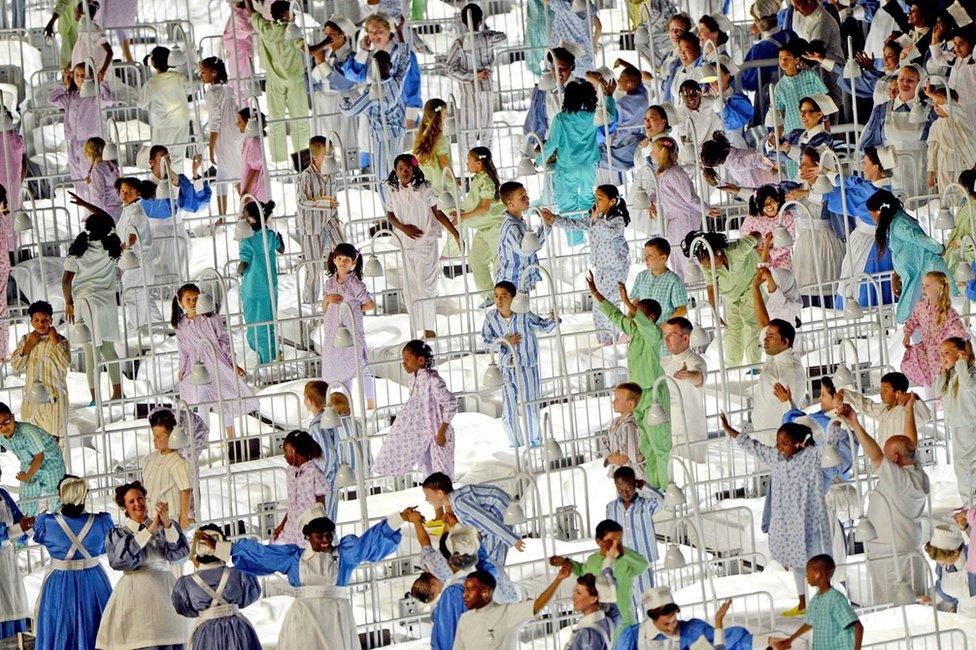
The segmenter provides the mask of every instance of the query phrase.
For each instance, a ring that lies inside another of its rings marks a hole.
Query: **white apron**
[[[278,650],[306,650],[311,647],[320,650],[359,650],[360,644],[348,588],[335,585],[338,562],[331,553],[316,552],[307,547],[301,556],[299,571],[303,586],[295,589],[295,599],[283,619],[277,646]]]
[[[12,538],[10,542],[0,546],[0,621],[11,621],[29,617],[30,609],[27,604],[27,598],[23,582],[23,578],[18,567]],[[7,526],[13,525],[13,515],[6,501],[0,498],[0,525]]]
[[[928,193],[927,178],[926,142],[919,140],[925,123],[915,123],[911,121],[909,112],[895,112],[889,108],[883,125],[887,144],[893,146],[897,152],[895,167],[892,180],[892,187],[897,190],[903,190],[910,197]]]
[[[857,218],[855,227],[848,236],[847,249],[842,261],[840,275],[842,279],[838,289],[838,294],[845,298],[850,296],[859,297],[859,282],[854,279],[863,272],[875,242],[876,227]]]
[[[175,580],[170,563],[166,561],[153,540],[143,549],[144,559],[139,568],[125,572],[113,591],[104,611],[96,640],[96,649],[101,650],[129,650],[156,646],[181,644],[185,642],[187,628],[186,619],[178,614],[173,607],[171,598]],[[124,524],[133,533],[139,533],[139,524],[127,518]]]
[[[840,276],[845,251],[843,244],[833,231],[828,220],[820,219],[812,220],[803,216],[796,219],[797,236],[793,251],[793,267],[800,293],[808,296],[819,295],[818,279],[822,286],[824,295],[834,295],[831,283],[836,281]]]

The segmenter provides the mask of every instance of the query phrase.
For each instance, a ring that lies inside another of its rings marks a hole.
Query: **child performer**
[[[976,168],[962,171],[958,178],[958,182],[966,191],[967,195],[965,199],[955,212],[955,225],[950,231],[946,241],[944,257],[949,271],[949,276],[954,278],[959,264],[972,264],[972,259],[976,253],[973,249],[972,243],[963,237],[974,236],[972,226],[976,218]],[[966,288],[966,294],[971,300],[976,298],[976,280],[969,282]]]
[[[399,530],[405,520],[413,516],[415,509],[411,507],[390,516],[369,528],[362,536],[346,535],[335,544],[335,524],[326,514],[321,504],[314,504],[301,514],[298,523],[303,535],[302,545],[264,545],[252,539],[241,539],[231,543],[218,541],[212,553],[223,560],[232,559],[236,569],[253,576],[264,576],[279,573],[285,575],[298,594],[282,621],[278,642],[280,648],[314,647],[335,650],[359,650],[360,643],[347,586],[353,573],[362,563],[379,561],[395,551],[402,539]]]
[[[238,194],[242,196],[249,194],[260,203],[267,203],[270,198],[269,176],[262,143],[266,132],[265,126],[266,122],[263,114],[250,108],[245,108],[238,111],[236,125],[242,137],[240,155],[242,178],[237,187]],[[248,134],[248,124],[252,119],[258,121],[261,133]]]
[[[254,30],[244,1],[231,3],[231,13],[225,25],[222,37],[222,49],[229,66],[227,77],[234,94],[234,113],[238,107],[247,104],[252,94],[251,86],[253,51],[253,36]]]
[[[436,205],[436,198],[415,157],[410,154],[400,154],[394,160],[394,165],[387,179],[387,220],[392,227],[406,236],[401,238],[406,260],[405,278],[411,303],[408,310],[412,321],[417,323],[426,339],[436,338],[436,313],[434,300],[438,294],[438,282],[441,272],[438,249],[440,230],[437,226],[438,221],[460,245],[460,235],[449,219]]]
[[[587,274],[587,284],[591,295],[614,325],[630,338],[627,350],[629,380],[641,386],[642,395],[634,414],[641,431],[640,450],[647,463],[645,471],[648,484],[658,489],[664,489],[669,479],[669,459],[672,443],[668,424],[648,425],[645,416],[652,403],[656,403],[666,410],[671,406],[667,383],[662,383],[652,392],[655,382],[664,373],[660,361],[663,339],[662,331],[656,323],[660,315],[660,306],[653,300],[647,299],[635,304],[628,297],[623,282],[618,286],[619,296],[629,312],[626,316],[600,293],[591,274]]]
[[[624,229],[631,221],[626,204],[616,185],[600,185],[595,192],[595,204],[590,210],[590,216],[584,219],[557,217],[547,209],[542,210],[543,221],[549,226],[556,225],[570,229],[590,232],[590,260],[598,289],[605,295],[612,295],[618,284],[627,281],[630,265],[630,256]],[[615,338],[612,333],[610,320],[599,310],[594,310],[594,324],[598,332],[598,338],[602,345],[612,345]]]
[[[419,463],[425,475],[437,471],[452,476],[454,468],[454,432],[450,423],[457,411],[457,401],[433,366],[434,362],[433,350],[421,340],[412,340],[404,346],[401,353],[403,368],[410,377],[410,394],[393,424],[373,464],[372,474],[400,476],[408,473]]]
[[[44,34],[47,39],[54,39],[54,27],[56,22],[60,41],[59,53],[61,66],[68,67],[71,63],[71,55],[77,38],[78,26],[74,13],[74,2],[70,0],[56,0],[51,17],[44,29]]]
[[[106,106],[113,100],[107,84],[103,82],[98,83],[98,93],[97,97],[81,98],[80,89],[88,77],[85,64],[79,64],[64,70],[62,77],[63,87],[54,89],[49,96],[49,102],[65,111],[64,121],[65,137],[68,142],[69,166],[76,193],[86,197],[87,189],[84,181],[88,174],[89,165],[85,155],[85,146],[89,138],[101,135],[102,126],[101,107]]]
[[[618,385],[614,390],[612,402],[613,411],[619,415],[610,423],[604,445],[605,456],[603,465],[608,468],[608,476],[614,478],[617,470],[623,467],[630,468],[636,477],[643,481],[644,475],[644,458],[640,450],[640,428],[633,414],[644,392],[639,385],[633,382],[625,382]]]
[[[626,548],[632,549],[648,561],[647,569],[636,576],[636,588],[632,598],[634,611],[638,611],[641,595],[654,586],[654,575],[653,564],[658,558],[657,544],[653,516],[663,505],[663,494],[647,486],[643,479],[638,479],[632,466],[623,466],[616,469],[612,476],[618,497],[606,504],[606,519],[616,521],[623,529],[623,542]]]
[[[924,275],[922,282],[922,300],[915,303],[911,315],[905,323],[903,343],[906,349],[902,361],[901,368],[904,374],[917,385],[923,386],[931,394],[941,367],[940,346],[945,339],[955,337],[966,339],[969,335],[959,315],[952,306],[949,281],[942,271],[930,271]],[[920,334],[918,342],[912,343],[916,333]]]
[[[707,204],[703,204],[688,174],[678,163],[678,147],[675,140],[667,135],[653,140],[651,156],[656,163],[656,182],[648,192],[651,205],[651,215],[665,219],[665,235],[672,248],[679,247],[690,232],[702,227],[702,210],[715,217],[719,211],[710,209]],[[672,261],[672,268],[678,276],[683,278],[687,261],[681,256],[676,256]]]
[[[250,200],[244,207],[244,216],[254,234],[240,242],[240,261],[237,272],[241,275],[241,300],[246,323],[264,323],[259,325],[248,327],[246,336],[249,347],[258,353],[259,363],[265,364],[274,361],[278,355],[275,327],[273,323],[277,309],[278,274],[277,255],[284,252],[284,242],[280,234],[268,227],[275,204],[272,200],[262,204]]]
[[[219,542],[225,541],[224,535],[216,525],[208,524],[198,529],[194,536],[190,556],[196,570],[192,574],[180,577],[172,589],[172,605],[179,614],[185,617],[198,619],[191,629],[189,637],[189,646],[196,650],[225,650],[230,647],[239,650],[261,650],[261,645],[254,627],[238,610],[260,600],[261,588],[257,578],[225,565],[225,561],[215,556],[213,550]]]
[[[456,39],[449,50],[445,65],[447,73],[460,87],[461,104],[457,122],[463,149],[468,150],[478,144],[486,148],[491,148],[493,114],[497,96],[492,83],[492,71],[495,61],[495,48],[506,41],[506,34],[485,27],[483,10],[477,3],[467,3],[460,12],[463,35]]]
[[[296,429],[287,435],[282,444],[285,459],[288,464],[287,475],[288,511],[279,525],[275,528],[271,539],[274,544],[294,544],[304,548],[307,542],[302,534],[300,521],[302,513],[315,502],[324,503],[326,495],[334,487],[327,485],[320,465],[314,462],[322,457],[322,449],[308,433]]]
[[[115,502],[125,514],[125,519],[109,532],[105,544],[110,566],[123,574],[107,603],[99,628],[95,648],[138,648],[182,646],[186,639],[186,621],[174,609],[171,597],[176,578],[170,567],[179,567],[189,555],[189,545],[181,527],[172,518],[166,501],[156,502],[154,507],[147,504],[147,491],[138,480],[115,488]]]
[[[971,341],[953,336],[945,339],[940,346],[941,372],[937,379],[937,386],[942,397],[946,424],[950,433],[953,467],[963,507],[973,507],[976,489],[973,478],[976,473],[976,371]]]
[[[450,139],[445,131],[445,121],[447,113],[447,105],[442,99],[432,98],[426,102],[413,143],[412,152],[417,159],[421,170],[434,191],[438,195],[454,183],[450,150]],[[441,206],[446,209],[450,206]]]
[[[233,363],[230,338],[220,315],[213,313],[198,313],[195,306],[201,291],[196,284],[183,284],[173,298],[171,312],[171,324],[175,331],[180,364],[178,377],[180,398],[193,405],[199,402],[220,402],[221,414],[228,440],[234,437],[233,418],[250,412],[259,407],[253,391],[243,380],[246,371]],[[193,365],[201,362],[207,369],[212,381],[208,384],[197,387],[188,381]],[[211,348],[203,341],[209,341],[216,350],[216,355]],[[209,410],[215,410],[215,406],[211,405]]]
[[[526,233],[525,213],[529,208],[529,197],[523,184],[513,181],[508,181],[499,186],[499,196],[506,209],[499,234],[498,249],[498,266],[495,277],[496,281],[509,281],[518,289],[528,292],[542,279],[541,272],[533,268],[523,280],[522,273],[525,268],[540,263],[536,250],[530,253],[523,252],[522,243]],[[541,226],[535,231],[540,246],[544,243],[548,228]]]
[[[22,534],[27,533],[33,526],[35,518],[24,515],[5,488],[0,488],[0,595],[3,605],[0,609],[0,638],[9,638],[28,630],[28,620],[31,610],[28,604],[23,575],[18,568],[15,546],[22,538]]]
[[[117,191],[116,184],[120,177],[119,168],[114,162],[103,160],[103,154],[106,143],[104,139],[96,136],[88,139],[85,145],[84,152],[90,165],[86,179],[88,201],[118,221],[122,213],[122,207]]]
[[[461,211],[454,214],[461,229],[472,228],[475,232],[468,252],[468,263],[471,268],[476,290],[486,298],[479,307],[483,308],[491,304],[493,300],[491,293],[493,285],[492,272],[498,270],[498,245],[501,227],[505,213],[505,207],[499,196],[500,183],[490,150],[483,145],[469,150],[467,157],[467,169],[472,175],[469,190],[460,205]]]
[[[813,629],[813,647],[822,648],[827,647],[861,649],[864,629],[849,601],[841,592],[831,586],[831,579],[836,568],[833,558],[828,554],[819,554],[806,561],[805,580],[811,586],[817,587],[818,591],[811,599],[809,612],[806,616],[807,621],[788,638],[770,638],[771,647],[775,650],[783,650],[790,647],[792,642],[807,632]]]
[[[65,467],[61,448],[57,440],[35,425],[25,422],[17,422],[8,406],[0,402],[0,449],[11,452],[18,459],[20,470],[16,476],[20,484],[19,497],[25,513],[30,514],[46,510],[54,510],[58,505],[56,498],[50,499],[57,494],[57,486],[64,474]]]
[[[747,233],[753,236],[758,232],[760,241],[766,234],[772,234],[775,228],[779,226],[785,227],[792,237],[796,238],[796,225],[792,212],[787,210],[780,216],[780,209],[785,201],[785,195],[778,185],[770,184],[759,187],[749,199],[749,216],[742,221],[739,229],[741,233]],[[791,247],[774,247],[770,248],[766,264],[767,268],[780,269],[792,269]]]
[[[700,157],[705,179],[710,185],[717,185],[718,189],[734,194],[743,199],[748,198],[757,188],[778,182],[777,164],[758,151],[733,147],[724,133],[716,130],[710,138],[701,144]],[[718,168],[724,168],[727,180],[721,184],[718,176]]]
[[[33,331],[23,337],[11,357],[12,369],[18,373],[25,373],[21,415],[24,420],[37,426],[58,439],[67,435],[67,427],[69,402],[67,386],[67,375],[70,362],[70,348],[68,340],[57,332],[53,324],[53,307],[45,301],[36,301],[29,306],[28,313]],[[31,387],[38,381],[43,385],[51,399],[50,403],[42,404],[35,403],[26,397]]]
[[[325,408],[329,403],[329,385],[323,380],[314,380],[306,383],[304,389],[304,405],[312,417],[307,429],[308,434],[321,450],[321,455],[313,460],[323,475],[325,484],[329,489],[324,500],[326,513],[333,522],[337,521],[338,495],[338,489],[336,485],[336,478],[339,466],[339,458],[337,446],[337,432],[335,428],[327,428],[322,425],[322,415]]]
[[[111,594],[111,586],[98,558],[106,553],[107,534],[116,527],[111,516],[106,512],[92,513],[84,512],[88,488],[84,480],[67,474],[61,481],[58,488],[62,504],[58,513],[45,512],[37,516],[34,525],[34,541],[46,548],[51,557],[52,565],[42,583],[35,616],[36,643],[39,648],[94,648],[102,615]]]
[[[167,47],[155,46],[149,56],[152,68],[157,72],[142,86],[136,106],[148,112],[152,143],[166,146],[170,151],[175,169],[182,170],[186,152],[186,144],[190,138],[190,108],[186,97],[196,90],[181,72],[173,69],[169,63],[170,51]]]
[[[326,157],[333,154],[333,146],[324,136],[313,136],[309,141],[309,164],[301,173],[297,182],[298,216],[297,222],[303,259],[306,263],[304,289],[302,296],[304,302],[315,304],[321,299],[320,278],[322,271],[321,261],[328,252],[344,240],[343,234],[337,211],[336,188],[333,174],[325,172],[323,167]]]
[[[0,185],[9,189],[8,207],[12,212],[21,209],[21,189],[28,172],[28,161],[24,139],[18,132],[20,125],[14,122],[13,116],[6,107],[0,106]],[[6,231],[8,252],[13,252],[15,243],[12,220],[6,220]]]
[[[200,61],[199,68],[201,81],[208,86],[205,95],[205,100],[208,117],[207,129],[209,159],[216,169],[215,189],[219,214],[223,215],[227,213],[227,203],[228,185],[231,181],[237,181],[241,176],[241,154],[243,143],[243,136],[237,124],[239,100],[235,93],[235,88],[228,84],[228,73],[223,60],[216,57],[209,57]],[[233,6],[231,20],[238,15],[239,7]],[[229,50],[226,54],[232,61],[236,53]],[[250,23],[245,21],[246,29],[250,32]],[[246,48],[252,47],[248,39]]]
[[[514,350],[514,355],[505,344],[500,347],[498,365],[504,376],[503,403],[503,424],[509,439],[509,446],[515,448],[523,446],[526,438],[519,421],[519,404],[524,404],[528,434],[528,444],[533,447],[541,445],[541,432],[539,418],[541,391],[541,379],[538,365],[540,357],[536,331],[552,332],[556,324],[551,318],[543,318],[531,312],[516,314],[511,310],[511,304],[517,292],[514,285],[504,280],[495,285],[494,294],[495,309],[486,313],[481,333],[484,343],[489,346],[501,338],[507,340]]]
[[[155,251],[152,228],[144,209],[141,197],[141,188],[139,178],[127,177],[116,182],[116,191],[123,205],[116,229],[122,240],[123,249],[132,249],[141,263],[137,269],[127,269],[122,272],[123,300],[127,322],[131,328],[163,322],[162,313],[150,290],[150,295],[143,295],[142,287],[151,285],[155,280]]]
[[[354,448],[359,448],[363,439],[362,430],[359,422],[352,416],[349,397],[342,392],[334,391],[329,397],[329,403],[339,416],[341,425],[337,428],[338,436],[338,451],[340,463],[347,464],[352,470],[356,471],[358,460],[358,456]],[[367,466],[372,463],[369,446],[361,453]]]
[[[667,267],[672,248],[666,238],[656,237],[645,242],[644,247],[644,261],[647,268],[639,272],[631,289],[630,294],[634,300],[653,299],[660,305],[662,312],[661,321],[665,322],[672,318],[686,316],[688,308],[688,298],[686,288],[681,278]]]
[[[723,413],[721,417],[722,428],[738,445],[770,466],[773,491],[769,537],[770,551],[774,559],[787,569],[792,569],[799,599],[799,605],[781,614],[786,617],[803,615],[807,610],[804,570],[798,567],[806,566],[808,559],[832,551],[831,528],[824,498],[821,460],[824,447],[815,445],[811,428],[795,422],[784,424],[777,430],[775,447],[767,446],[732,428]]]
[[[192,486],[190,478],[190,463],[171,447],[170,436],[177,423],[176,417],[169,409],[160,409],[149,416],[154,451],[142,459],[142,480],[145,487],[145,496],[150,504],[166,503],[168,515],[178,522],[181,529],[188,529],[191,519],[191,510]]]
[[[91,214],[85,222],[85,229],[74,241],[69,248],[61,281],[65,304],[65,315],[69,323],[74,323],[76,319],[89,327],[92,341],[84,345],[85,367],[92,400],[89,406],[95,406],[95,386],[96,372],[94,348],[98,346],[100,361],[112,361],[118,359],[114,343],[120,339],[117,299],[118,287],[117,265],[122,252],[122,243],[116,232],[114,220],[106,213],[96,212]],[[112,388],[111,400],[120,399],[122,395],[120,368],[118,363],[112,363],[108,367]],[[78,310],[75,309],[75,298],[79,299]]]
[[[649,106],[649,93],[643,83],[640,70],[619,58],[614,64],[615,68],[619,66],[623,67],[618,77],[615,95],[617,118],[609,149],[611,165],[607,163],[606,142],[600,144],[603,150],[597,179],[617,185],[624,185],[624,172],[631,170],[635,163],[635,156],[639,144],[644,137],[644,116]],[[614,175],[608,174],[610,165]]]
[[[362,312],[374,309],[375,304],[362,279],[363,260],[361,254],[352,244],[340,243],[329,254],[326,267],[328,277],[324,284],[323,317],[321,346],[322,350],[322,378],[328,383],[341,383],[351,394],[353,378],[361,377],[368,410],[375,408],[375,396],[374,381],[367,368],[368,361]],[[340,326],[345,326],[353,336],[355,347],[339,348],[334,347],[336,332]],[[343,307],[342,302],[349,306],[348,310]]]

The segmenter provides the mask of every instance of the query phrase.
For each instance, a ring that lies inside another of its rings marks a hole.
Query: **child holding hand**
[[[39,427],[56,438],[62,438],[67,434],[68,406],[67,374],[70,363],[70,348],[68,340],[59,334],[53,324],[53,307],[45,301],[36,301],[29,306],[28,313],[33,331],[23,337],[11,357],[12,369],[18,373],[25,373],[21,415],[24,420]],[[27,392],[38,381],[43,385],[51,399],[49,404],[37,404],[27,398]]]

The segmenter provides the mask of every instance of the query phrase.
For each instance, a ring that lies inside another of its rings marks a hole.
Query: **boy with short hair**
[[[309,434],[321,448],[323,454],[318,458],[312,459],[313,463],[321,470],[325,477],[326,484],[330,486],[326,496],[325,507],[328,518],[335,523],[337,514],[338,500],[338,490],[334,489],[339,464],[338,453],[336,447],[336,433],[335,429],[324,427],[321,422],[322,414],[327,403],[329,387],[327,383],[321,380],[313,380],[306,383],[304,389],[304,403],[312,417],[308,430]]]
[[[630,292],[634,300],[652,299],[658,302],[662,312],[659,322],[665,322],[674,317],[685,316],[687,312],[688,296],[683,280],[667,266],[671,250],[670,242],[661,237],[656,237],[644,242],[644,261],[647,268],[639,272]]]
[[[502,184],[499,189],[499,198],[505,206],[506,212],[499,232],[498,255],[498,267],[496,273],[496,282],[508,281],[518,289],[529,291],[541,280],[541,274],[538,269],[533,269],[526,278],[524,283],[520,283],[523,269],[531,265],[540,263],[537,252],[526,253],[522,252],[522,242],[527,229],[523,214],[529,209],[529,198],[525,188],[521,183],[510,181]],[[548,228],[544,225],[535,230],[540,246],[544,243]]]
[[[591,574],[598,577],[607,566],[611,568],[616,582],[617,604],[620,613],[620,620],[617,626],[617,631],[636,622],[632,600],[632,588],[635,578],[647,570],[650,562],[638,553],[623,546],[623,527],[614,520],[607,519],[597,524],[595,537],[599,550],[591,555],[582,563],[560,556],[552,556],[549,561],[552,566],[561,566],[569,562],[574,575],[579,576]]]
[[[857,615],[846,597],[830,585],[836,566],[830,555],[820,554],[808,560],[806,568],[806,577],[809,585],[817,587],[818,591],[811,599],[807,609],[806,621],[790,638],[770,638],[770,646],[776,650],[782,650],[790,647],[791,643],[808,631],[813,630],[813,640],[812,645],[813,649],[826,648],[860,650],[862,642],[864,628]]]
[[[330,404],[340,418],[340,424],[335,430],[337,434],[337,446],[339,462],[346,464],[355,472],[357,465],[357,455],[354,450],[354,446],[362,439],[360,424],[351,415],[351,407],[348,396],[344,392],[336,391],[329,396]],[[368,455],[368,449],[361,452]],[[369,461],[367,457],[367,466],[369,466]]]
[[[57,439],[67,435],[68,408],[69,403],[66,379],[70,363],[70,348],[68,340],[59,334],[53,324],[53,308],[47,301],[36,301],[29,306],[28,313],[33,331],[23,337],[10,358],[13,371],[19,374],[25,372],[24,385],[25,397],[22,401],[22,419],[36,425]],[[37,404],[26,398],[26,394],[33,385],[38,380],[45,388],[52,401],[46,404]]]
[[[618,385],[614,390],[612,405],[613,411],[618,414],[609,427],[604,444],[606,455],[603,466],[608,467],[608,476],[613,477],[616,470],[622,467],[631,468],[639,479],[644,480],[644,458],[639,449],[640,428],[633,414],[641,398],[643,392],[640,386],[633,382],[626,382]]]
[[[316,262],[316,266],[306,265],[303,298],[305,302],[317,304],[320,299],[320,277],[323,272],[322,263],[332,249],[345,240],[338,217],[334,175],[325,173],[322,168],[325,158],[331,151],[331,145],[325,136],[313,136],[309,141],[309,164],[300,174],[297,183],[297,223],[303,260]]]
[[[550,318],[543,318],[531,312],[520,314],[513,313],[511,305],[516,293],[515,285],[507,281],[500,281],[495,285],[494,292],[495,309],[487,311],[481,332],[484,343],[489,346],[502,337],[515,349],[511,353],[508,346],[501,345],[498,366],[504,378],[503,395],[503,424],[509,439],[510,447],[517,448],[525,444],[525,433],[521,430],[518,414],[518,404],[525,404],[529,446],[535,447],[541,444],[541,431],[539,423],[539,400],[541,396],[541,379],[539,369],[539,348],[535,331],[551,332],[555,327],[555,321]]]
[[[880,382],[880,405],[855,391],[846,388],[837,391],[837,399],[852,406],[858,411],[877,421],[874,439],[883,447],[888,438],[897,435],[909,435],[904,426],[905,420],[905,409],[909,401],[909,380],[902,372],[889,372],[882,376]],[[916,399],[913,407],[916,430],[920,430],[930,418],[930,411],[921,399]],[[918,441],[915,437],[912,442],[917,445]]]

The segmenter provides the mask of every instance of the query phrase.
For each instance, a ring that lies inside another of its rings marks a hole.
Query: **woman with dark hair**
[[[277,647],[287,649],[307,647],[317,650],[359,650],[360,643],[347,586],[355,569],[365,562],[377,562],[396,550],[402,539],[399,531],[404,521],[415,517],[416,509],[410,507],[375,524],[359,536],[352,534],[346,535],[335,545],[335,523],[327,517],[323,506],[317,502],[301,514],[299,522],[304,544],[266,545],[252,539],[241,539],[231,543],[220,541],[213,545],[212,555],[223,560],[232,559],[236,569],[250,576],[284,575],[297,593],[281,624]]]
[[[731,600],[727,600],[720,605],[715,614],[714,626],[698,618],[679,620],[680,607],[673,600],[670,588],[665,585],[648,589],[641,597],[641,606],[647,616],[646,621],[621,629],[615,650],[642,650],[654,643],[670,644],[675,639],[680,650],[689,650],[700,645],[703,640],[708,646],[728,650],[753,650],[753,636],[743,627],[724,628],[724,619],[731,605]]]
[[[605,613],[608,606],[616,604],[616,593],[612,578],[602,575],[598,577],[592,574],[586,574],[577,578],[571,598],[573,611],[583,616],[575,626],[568,642],[565,646],[566,650],[611,650],[611,640],[614,636],[615,622]]]
[[[148,57],[156,74],[142,86],[138,100],[137,106],[148,111],[152,143],[168,147],[174,169],[182,170],[186,148],[184,143],[189,142],[190,120],[190,110],[186,97],[193,92],[193,88],[182,72],[169,66],[170,49],[160,46],[155,46]]]
[[[115,502],[125,514],[125,519],[109,532],[105,544],[110,566],[123,574],[106,606],[98,632],[96,648],[152,648],[156,650],[182,650],[187,635],[186,622],[173,608],[171,594],[176,581],[172,567],[177,567],[185,561],[189,553],[189,544],[180,526],[170,518],[168,503],[162,502],[151,505],[146,503],[146,490],[138,480],[115,488]]]
[[[949,271],[942,257],[944,246],[926,234],[918,222],[904,211],[902,203],[888,190],[879,190],[867,200],[866,207],[876,226],[875,242],[878,253],[883,255],[886,251],[890,250],[894,272],[893,281],[893,291],[897,299],[896,315],[898,323],[904,323],[908,318],[916,302],[921,298],[922,276],[931,271],[941,271],[948,276]],[[953,296],[959,293],[952,284]]]
[[[403,368],[409,376],[410,394],[394,422],[375,460],[372,471],[375,476],[386,475],[401,476],[410,472],[419,464],[425,476],[437,471],[453,477],[455,440],[451,421],[457,412],[457,400],[437,371],[433,369],[434,355],[429,345],[420,340],[411,340],[401,350]]]
[[[116,233],[114,220],[105,212],[93,212],[85,222],[85,230],[78,235],[68,250],[61,282],[65,305],[65,317],[70,324],[76,320],[88,326],[92,342],[84,344],[85,367],[92,400],[89,406],[95,405],[95,380],[96,370],[94,348],[98,348],[100,361],[113,361],[118,359],[114,343],[120,339],[117,298],[119,288],[118,262],[122,252],[122,242]],[[122,395],[119,363],[112,363],[108,368],[112,386],[111,399],[120,399]],[[75,304],[75,298],[79,299],[77,310]]]
[[[38,515],[34,523],[34,541],[45,547],[51,558],[51,565],[43,581],[37,605],[35,621],[37,648],[65,650],[89,650],[95,647],[97,634],[102,616],[111,594],[111,588],[108,578],[99,561],[99,556],[106,554],[107,534],[116,527],[110,514],[103,512],[95,514],[84,512],[88,489],[84,479],[65,474],[59,485],[61,507],[58,513],[46,512]]]
[[[554,192],[559,211],[565,218],[584,219],[594,203],[593,189],[596,183],[597,166],[601,155],[597,138],[603,127],[593,124],[598,106],[597,91],[592,82],[576,80],[567,84],[562,109],[552,120],[544,145],[541,159],[548,164],[554,160]],[[616,81],[604,82],[602,90],[605,94],[606,120],[608,124],[616,118],[616,103],[612,96],[616,88]],[[582,231],[567,233],[567,240],[572,246],[583,242]]]

